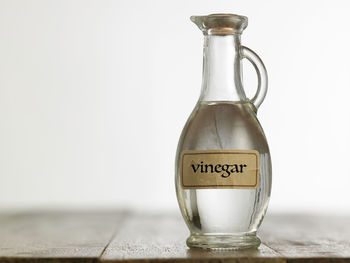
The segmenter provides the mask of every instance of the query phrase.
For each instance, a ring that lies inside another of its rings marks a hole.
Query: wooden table
[[[258,249],[235,251],[215,251],[195,249],[188,249],[184,243],[188,235],[188,231],[182,219],[178,213],[170,214],[161,214],[121,212],[65,212],[35,212],[4,214],[0,215],[0,263],[7,262],[124,262],[132,263],[141,262],[233,263],[238,262],[350,262],[350,217],[328,216],[305,214],[278,214],[268,215],[265,219],[259,235],[263,242]]]

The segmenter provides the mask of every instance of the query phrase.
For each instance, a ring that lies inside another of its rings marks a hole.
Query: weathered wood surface
[[[262,228],[260,235],[265,244],[282,255],[289,258],[332,258],[339,260],[339,258],[348,258],[346,262],[350,262],[350,217],[305,215],[301,214],[297,215],[279,215],[267,216]]]
[[[124,215],[123,213],[96,213],[82,212],[78,213],[70,212],[61,213],[57,212],[49,212],[41,213],[22,213],[0,216],[0,262],[5,262],[8,260],[18,258],[16,261],[20,262],[24,259],[38,259],[49,258],[53,259],[62,258],[77,258],[84,259],[84,262],[89,262],[101,256],[113,233]]]
[[[185,244],[188,233],[186,226],[178,214],[161,214],[118,212],[37,212],[0,215],[0,263],[7,262],[124,262],[132,263],[145,262],[227,263],[247,262],[350,262],[350,216],[329,216],[293,214],[281,215],[268,215],[265,219],[259,235],[263,242],[259,249],[244,250],[240,251],[188,249]]]

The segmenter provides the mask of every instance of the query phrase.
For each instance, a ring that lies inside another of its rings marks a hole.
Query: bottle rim
[[[219,14],[212,14],[205,16],[190,16],[190,20],[197,25],[200,30],[206,35],[224,35],[241,34],[248,24],[248,18],[245,16],[234,14],[217,13]]]

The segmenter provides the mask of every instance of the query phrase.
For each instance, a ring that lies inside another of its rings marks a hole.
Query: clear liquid
[[[184,128],[179,142],[176,159],[176,187],[178,200],[182,214],[190,230],[192,235],[232,235],[237,236],[254,235],[262,220],[267,208],[271,189],[271,164],[269,150],[264,133],[258,121],[250,103],[221,102],[216,100],[215,102],[199,102],[189,118]],[[182,189],[180,182],[179,167],[180,163],[179,158],[182,150],[216,150],[216,149],[239,150],[257,150],[260,154],[260,184],[257,189]]]

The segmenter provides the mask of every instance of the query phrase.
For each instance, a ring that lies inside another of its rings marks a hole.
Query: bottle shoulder
[[[183,150],[210,149],[253,149],[267,152],[268,150],[266,139],[262,128],[251,106],[246,103],[218,102],[198,102],[187,121],[183,129],[178,146],[178,154]]]

